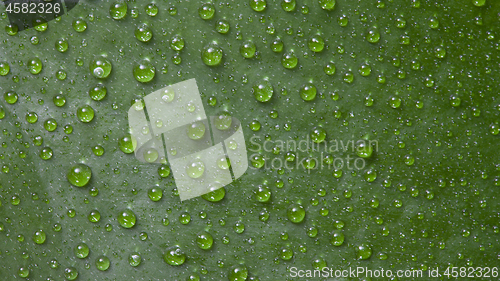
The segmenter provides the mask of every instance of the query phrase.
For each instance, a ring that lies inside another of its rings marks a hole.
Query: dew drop
[[[87,244],[83,243],[79,243],[75,248],[74,252],[76,257],[80,259],[84,259],[85,258],[89,255],[90,249]]]
[[[323,51],[325,45],[324,40],[321,36],[317,35],[313,36],[308,40],[308,46],[310,50],[317,53]]]
[[[303,221],[305,217],[306,213],[304,207],[300,205],[296,204],[293,204],[289,206],[287,210],[287,214],[288,220],[289,220],[294,223],[299,223]]]
[[[194,179],[199,178],[202,176],[205,170],[205,165],[203,162],[199,161],[195,161],[186,167],[186,172],[188,176]]]
[[[136,223],[136,216],[133,212],[132,210],[126,209],[125,209],[118,214],[118,221],[121,227],[122,226],[124,228],[132,228]]]
[[[221,48],[216,44],[215,43],[211,43],[202,48],[201,57],[203,62],[208,66],[216,66],[220,64],[222,60],[223,56],[223,52]]]
[[[151,81],[155,76],[156,72],[156,69],[150,61],[146,59],[136,62],[133,68],[133,75],[136,80],[142,83],[146,83]]]
[[[198,9],[198,13],[201,19],[202,18],[204,20],[208,20],[213,18],[216,10],[214,5],[210,3],[205,3]]]
[[[336,2],[336,0],[320,0],[318,1],[321,8],[327,11],[331,11],[334,10]]]
[[[42,230],[37,230],[33,235],[33,241],[37,244],[41,244],[45,243],[46,239],[46,235],[44,231]]]
[[[274,91],[272,84],[268,81],[264,80],[260,82],[255,84],[252,88],[253,93],[257,101],[262,102],[267,102],[272,98]]]
[[[89,65],[89,69],[92,75],[97,78],[102,79],[107,78],[110,74],[112,69],[112,65],[110,61],[106,58],[102,56],[97,56],[97,57],[93,59]]]
[[[375,43],[379,42],[380,38],[380,34],[378,30],[377,29],[373,27],[368,30],[366,36],[366,40],[371,43]]]
[[[174,266],[179,266],[185,263],[186,257],[185,253],[177,246],[173,246],[166,249],[166,253],[163,256],[164,261],[168,264]]]
[[[122,0],[118,0],[120,1],[114,1],[111,5],[109,11],[110,16],[114,19],[117,20],[123,19],[126,16],[128,7],[126,2]]]
[[[69,183],[77,187],[82,187],[84,186],[90,181],[92,174],[90,167],[84,164],[77,164],[70,168],[69,172],[67,174],[67,179]]]
[[[267,5],[267,1],[265,0],[249,0],[250,6],[253,10],[257,12],[261,12],[265,10]]]
[[[289,51],[289,52],[284,53],[281,60],[282,66],[286,68],[287,69],[292,69],[296,67],[298,63],[298,59],[293,52]]]
[[[361,260],[365,260],[371,257],[372,253],[372,250],[370,246],[366,244],[362,244],[356,247],[356,255],[357,259]]]
[[[97,269],[101,271],[107,271],[110,265],[110,261],[108,257],[104,256],[100,256],[96,259],[95,264]]]
[[[317,92],[317,90],[315,86],[311,83],[307,83],[302,86],[300,90],[300,94],[301,98],[305,101],[311,101],[315,99]]]
[[[35,75],[40,73],[41,72],[43,67],[42,62],[39,58],[34,58],[30,60],[29,60],[27,64],[29,72]]]
[[[84,123],[88,123],[92,121],[95,115],[94,109],[89,105],[85,105],[80,107],[77,109],[77,116],[80,121]]]

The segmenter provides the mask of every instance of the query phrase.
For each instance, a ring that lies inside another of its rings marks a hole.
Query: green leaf
[[[292,280],[294,272],[326,267],[333,271],[359,267],[375,270],[424,270],[457,267],[498,267],[500,164],[498,160],[499,114],[499,26],[500,2],[491,0],[429,1],[256,1],[200,3],[188,1],[127,2],[127,13],[123,18],[123,2],[83,1],[65,15],[38,27],[16,32],[3,12],[0,23],[7,28],[0,35],[0,275],[2,280],[64,280],[78,276],[76,280]],[[208,117],[226,112],[242,121],[250,164],[246,174],[216,193],[181,202],[169,166],[141,163],[133,156],[126,113],[132,104],[156,90],[195,77]],[[92,174],[68,174],[74,165],[88,165]],[[86,244],[89,254],[81,254]]]

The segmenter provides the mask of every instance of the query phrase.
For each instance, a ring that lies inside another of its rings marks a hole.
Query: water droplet
[[[101,101],[105,97],[107,93],[107,89],[106,86],[100,83],[95,86],[91,87],[89,90],[89,95],[91,99],[97,101]]]
[[[370,246],[366,244],[362,244],[356,247],[356,253],[357,259],[361,260],[365,260],[371,257],[372,253],[372,250]]]
[[[370,158],[373,153],[373,148],[370,144],[369,146],[369,142],[363,141],[359,141],[357,144],[356,150],[356,154],[360,157],[365,158]]]
[[[371,182],[375,181],[375,180],[377,177],[377,172],[373,169],[369,169],[365,171],[364,177],[367,182]]]
[[[59,106],[57,107],[61,107],[64,106],[66,102],[66,98],[62,95],[58,94],[60,95],[57,95],[53,97],[53,101],[54,105]]]
[[[310,134],[311,140],[316,143],[320,143],[324,141],[326,137],[326,130],[320,127],[315,127],[311,130]]]
[[[183,38],[179,35],[175,35],[171,40],[170,42],[170,46],[173,50],[177,51],[181,51],[184,47],[185,46],[185,42]]]
[[[252,131],[259,131],[261,127],[261,125],[259,121],[257,120],[253,120],[250,124],[249,126]]]
[[[155,17],[158,13],[159,9],[157,5],[153,3],[149,3],[151,4],[146,5],[145,10],[146,14],[151,17]]]
[[[49,147],[44,147],[40,152],[40,158],[43,160],[48,160],[52,158],[53,154],[53,150]]]
[[[289,206],[287,210],[287,216],[290,221],[294,223],[299,223],[303,221],[305,217],[306,213],[304,207],[300,205],[297,204],[293,204]]]
[[[212,190],[212,191],[203,195],[202,194],[202,198],[210,202],[218,202],[222,200],[225,196],[225,188],[223,187],[219,188],[213,187],[209,189]]]
[[[0,62],[0,76],[6,76],[10,71],[10,65],[6,62]]]
[[[33,241],[37,244],[41,244],[45,243],[46,239],[46,235],[44,231],[42,230],[37,230],[33,235]]]
[[[136,267],[140,265],[142,260],[141,255],[137,253],[134,253],[130,254],[128,259],[129,263],[132,267]]]
[[[222,156],[217,159],[217,161],[216,159],[217,165],[220,169],[225,170],[229,169],[230,165],[229,159],[226,158],[226,156]]]
[[[132,228],[136,223],[136,217],[133,211],[128,209],[125,209],[118,214],[118,221],[120,225],[124,228]]]
[[[34,112],[30,112],[26,114],[26,120],[27,122],[32,124],[37,122],[38,118],[38,115]]]
[[[317,92],[317,90],[315,86],[311,83],[307,83],[302,86],[300,90],[300,95],[303,100],[308,101],[314,100],[316,96]]]
[[[114,1],[111,5],[109,11],[110,16],[114,19],[117,20],[123,19],[126,16],[128,7],[126,2],[122,0],[118,0],[120,1]]]
[[[329,62],[331,63],[326,64],[323,70],[324,70],[325,74],[330,75],[330,76],[335,74],[336,70],[336,68],[334,64],[335,63]]]
[[[194,112],[196,110],[196,106],[194,102],[190,101],[190,103],[189,101],[186,107],[189,112]]]
[[[266,0],[250,0],[249,2],[252,9],[257,12],[261,12],[264,11],[267,5],[267,4]]]
[[[152,63],[148,60],[144,59],[139,62],[137,62],[133,68],[133,74],[136,80],[142,83],[146,83],[151,81],[155,76],[155,72],[156,70]]]
[[[251,163],[253,167],[258,168],[262,168],[265,164],[265,158],[261,155],[253,155],[251,158]]]
[[[435,48],[435,54],[436,58],[442,59],[445,58],[446,54],[447,53],[445,48],[440,46]]]
[[[271,198],[271,190],[268,188],[263,186],[259,186],[258,189],[255,194],[257,201],[264,203],[264,202],[268,202]]]
[[[271,50],[276,53],[282,52],[283,48],[284,48],[284,44],[282,40],[278,37],[271,42]]]
[[[371,67],[369,65],[365,64],[364,64],[360,66],[359,71],[360,75],[364,76],[365,77],[369,75],[370,75],[371,71]]]
[[[90,167],[84,164],[78,164],[70,168],[69,172],[67,174],[67,179],[69,183],[77,187],[82,187],[84,186],[90,181],[92,174]]]
[[[340,246],[344,243],[345,237],[343,233],[339,231],[334,231],[334,232],[331,237],[330,243],[334,246]]]
[[[341,15],[338,19],[337,21],[339,25],[339,26],[343,27],[347,26],[347,25],[349,21],[348,17],[346,16],[348,15]]]
[[[230,142],[229,140],[228,148],[232,150],[236,150],[238,146],[237,142],[233,140],[231,140]]]
[[[97,78],[102,79],[107,78],[111,72],[112,68],[112,65],[110,61],[106,58],[102,56],[97,56],[97,57],[93,59],[89,65],[89,69],[92,75]]]
[[[222,60],[223,56],[223,52],[221,48],[215,43],[210,43],[203,48],[201,52],[201,57],[203,62],[208,66],[216,66],[220,64]]]
[[[164,95],[162,96],[162,100],[167,103],[169,103],[173,101],[175,97],[175,93],[173,89],[167,89],[164,91]]]
[[[366,36],[366,40],[371,43],[375,43],[379,42],[380,38],[380,34],[378,30],[377,29],[373,27],[368,30]]]
[[[308,44],[309,49],[314,52],[319,52],[323,51],[325,45],[324,41],[322,37],[318,35],[314,35],[309,39]]]
[[[95,223],[100,221],[101,216],[99,211],[97,210],[93,210],[89,213],[88,217],[87,217],[90,222]]]
[[[90,249],[87,244],[83,243],[79,243],[75,248],[74,253],[75,251],[75,256],[80,259],[84,259],[85,258],[89,255]]]
[[[298,63],[298,59],[292,51],[291,51],[284,53],[281,60],[282,66],[288,69],[292,69],[296,67]]]
[[[154,162],[158,159],[159,155],[158,151],[154,148],[148,148],[150,149],[146,149],[143,153],[144,160],[149,163],[153,163]]]
[[[120,138],[118,144],[121,151],[128,154],[134,152],[134,148],[137,146],[136,140],[131,137],[130,135],[123,136],[125,137]]]
[[[148,191],[148,196],[153,202],[157,202],[157,201],[161,200],[161,199],[163,195],[163,190],[160,188],[156,188],[156,187],[154,188],[150,188]]]
[[[286,261],[292,259],[294,255],[294,254],[293,250],[287,247],[285,247],[280,250],[280,257],[281,259]]]
[[[199,17],[205,20],[208,20],[213,18],[216,10],[214,5],[210,3],[204,3],[198,10]]]
[[[188,175],[190,177],[194,179],[198,178],[202,176],[205,170],[205,165],[203,162],[199,161],[195,161],[186,167],[186,172]]]
[[[30,273],[29,269],[25,267],[20,267],[18,271],[18,275],[23,278],[25,278],[29,277],[29,273]]]
[[[101,256],[97,258],[95,262],[96,268],[101,271],[106,271],[109,267],[110,265],[110,261],[108,257],[104,256]]]
[[[43,67],[42,62],[39,58],[34,58],[30,60],[29,60],[27,64],[29,72],[35,75],[40,73]]]
[[[395,109],[399,108],[400,107],[402,102],[400,98],[398,97],[391,97],[389,101],[390,108],[391,107]]]
[[[147,24],[143,23],[143,24],[138,25],[134,33],[136,39],[142,42],[146,42],[150,41],[153,36],[153,33],[151,28]]]
[[[409,155],[405,155],[404,160],[405,164],[409,166],[413,165],[415,160],[413,156]]]
[[[8,35],[13,36],[17,34],[19,29],[17,25],[15,24],[8,24],[5,26],[5,30]]]
[[[327,11],[331,11],[334,10],[336,2],[336,0],[320,0],[318,1],[321,8]]]
[[[247,41],[243,43],[240,48],[240,54],[245,58],[249,59],[254,57],[256,52],[256,45],[251,41]]]
[[[230,28],[230,24],[227,20],[223,19],[219,20],[215,23],[215,28],[218,33],[224,34],[228,33]]]
[[[255,84],[252,89],[254,95],[257,101],[262,102],[268,102],[272,97],[274,92],[272,84],[268,81],[264,80],[260,82]]]
[[[88,123],[92,121],[95,115],[94,109],[89,105],[85,105],[80,107],[77,109],[77,116],[80,121],[84,123]]]
[[[241,265],[236,265],[238,266],[233,266],[230,270],[228,276],[229,281],[243,281],[247,280],[248,276],[248,270],[245,266]]]
[[[287,12],[291,12],[295,10],[296,6],[296,0],[282,0],[281,6],[283,10]]]
[[[226,112],[221,112],[215,119],[215,125],[218,130],[228,130],[231,126],[232,122],[232,118],[230,114]]]
[[[69,46],[68,42],[65,38],[61,38],[61,39],[56,40],[55,45],[56,50],[62,53],[66,52],[67,51]]]
[[[486,4],[486,0],[472,0],[473,5],[479,7],[481,7],[485,5]]]
[[[165,178],[169,176],[171,171],[169,167],[170,166],[162,165],[158,168],[158,175],[159,173],[160,177]]]
[[[178,266],[183,265],[186,259],[186,256],[182,250],[177,246],[173,246],[166,249],[166,252],[163,256],[164,261],[168,264],[174,266]]]
[[[199,248],[204,250],[208,250],[212,248],[213,244],[213,238],[211,234],[205,231],[203,231],[197,235],[197,237],[196,241]]]

